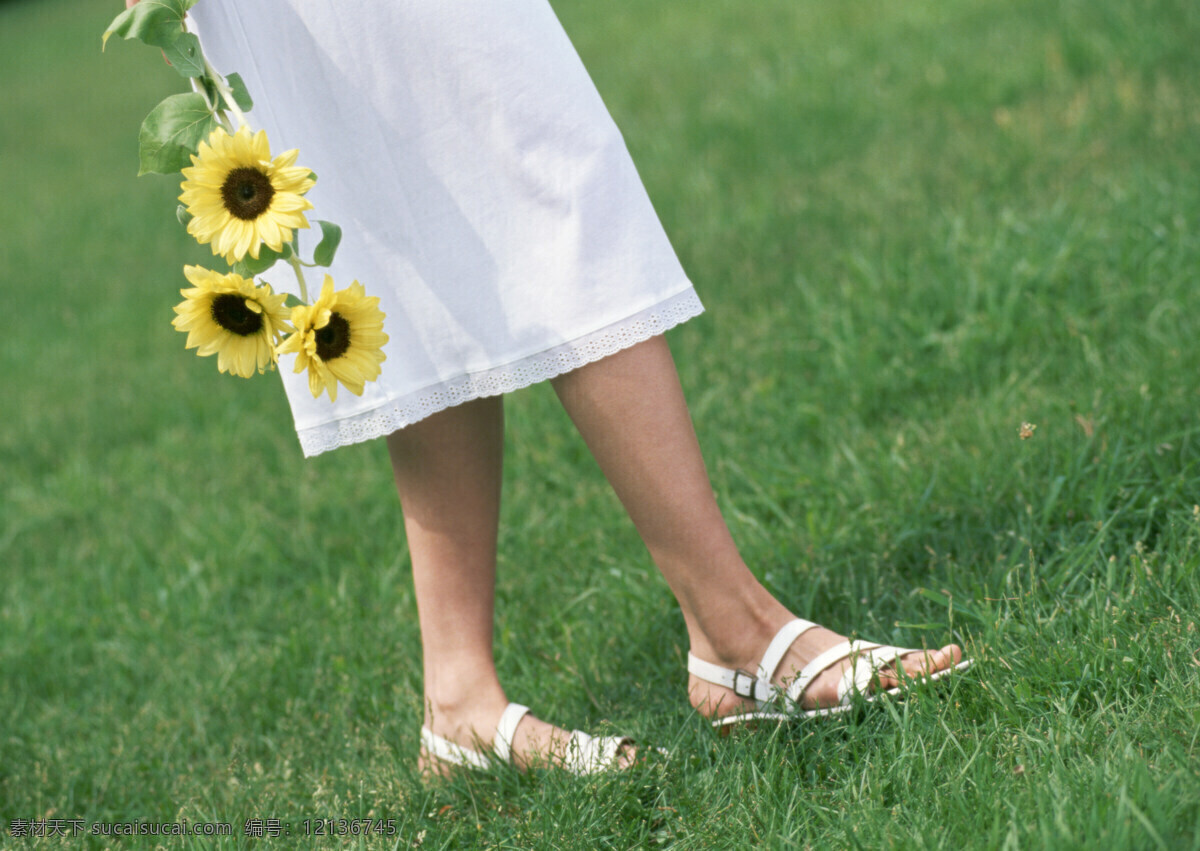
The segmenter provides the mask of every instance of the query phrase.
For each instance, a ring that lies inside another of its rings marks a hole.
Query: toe
[[[632,739],[625,738],[618,749],[615,762],[617,768],[623,770],[632,767],[639,758],[638,748]]]
[[[926,677],[951,668],[960,662],[963,654],[960,646],[951,644],[935,651],[920,651],[907,654],[900,660],[906,679]],[[881,676],[881,684],[886,688],[893,688],[901,684],[900,679],[892,672]]]

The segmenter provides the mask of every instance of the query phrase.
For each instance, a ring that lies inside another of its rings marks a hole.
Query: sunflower
[[[200,142],[198,155],[191,155],[192,167],[183,169],[182,193],[179,197],[192,217],[186,228],[201,244],[211,243],[214,255],[223,255],[230,264],[249,255],[257,260],[262,243],[277,252],[293,238],[293,229],[310,227],[303,212],[313,205],[302,197],[314,184],[310,170],[293,166],[299,153],[294,149],[271,160],[265,130],[253,135],[244,125],[232,137],[220,126],[211,133],[207,142]]]
[[[292,308],[291,321],[296,330],[276,349],[278,354],[293,353],[297,355],[295,373],[307,370],[310,390],[316,399],[324,389],[328,391],[331,401],[336,401],[337,385],[339,381],[356,395],[362,395],[365,382],[376,379],[381,370],[379,365],[386,357],[381,348],[389,339],[382,329],[385,316],[378,306],[379,297],[366,297],[363,286],[355,280],[348,288],[335,292],[333,279],[326,274],[320,296],[313,305],[301,305]]]
[[[275,363],[274,347],[277,339],[292,329],[287,323],[286,294],[274,295],[269,285],[256,287],[253,281],[234,274],[222,274],[197,266],[185,266],[184,273],[195,288],[180,290],[186,299],[174,308],[177,315],[172,324],[180,331],[188,333],[186,348],[197,348],[200,356],[218,355],[218,370],[247,378]]]

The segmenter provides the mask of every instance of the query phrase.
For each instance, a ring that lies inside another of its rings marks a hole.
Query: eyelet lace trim
[[[691,287],[684,291],[630,317],[572,341],[504,366],[451,379],[391,401],[381,407],[347,418],[299,430],[298,434],[304,456],[311,457],[330,450],[384,436],[447,408],[475,399],[508,393],[557,376],[653,337],[703,312],[703,306]]]

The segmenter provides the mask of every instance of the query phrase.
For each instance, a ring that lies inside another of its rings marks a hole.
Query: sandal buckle
[[[736,695],[743,698],[756,698],[756,688],[757,679],[749,673],[741,670],[735,670],[732,688]]]

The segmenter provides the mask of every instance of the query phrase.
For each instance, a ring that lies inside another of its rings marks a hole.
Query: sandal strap
[[[455,766],[468,766],[475,769],[489,769],[494,759],[498,762],[511,762],[512,756],[511,746],[518,724],[530,710],[527,706],[511,703],[505,709],[498,723],[491,756],[459,745],[435,733],[427,727],[421,727],[421,742],[427,753],[439,760]],[[623,736],[595,737],[577,730],[571,733],[566,753],[561,762],[561,767],[573,774],[583,776],[602,772],[616,767],[621,748],[635,744],[633,739]]]
[[[461,746],[435,733],[424,725],[421,729],[421,742],[426,751],[437,759],[455,766],[467,766],[477,769],[488,769],[492,764],[493,756]],[[505,709],[498,723],[493,743],[494,758],[501,763],[511,762],[511,746],[517,725],[529,711],[528,707],[511,702]]]
[[[731,689],[740,697],[755,700],[759,708],[779,698],[784,693],[771,682],[788,649],[805,632],[817,626],[814,622],[797,618],[785,624],[775,635],[764,653],[755,676],[744,671],[726,668],[700,659],[689,652],[688,657],[688,671],[699,678],[716,685]]]
[[[426,751],[435,758],[446,763],[457,766],[467,766],[477,769],[486,769],[490,767],[491,761],[487,755],[461,746],[432,732],[429,728],[422,726],[421,731],[421,742]]]
[[[791,645],[804,633],[818,625],[807,620],[797,618],[784,625],[776,634],[764,653],[758,669],[758,679],[767,683],[771,683],[779,666]]]
[[[854,653],[876,646],[862,641],[844,641],[820,654],[806,665],[789,686],[787,690],[787,699],[797,706],[801,701],[804,693],[807,688],[817,676],[833,665],[845,659]]]
[[[603,772],[615,767],[620,750],[624,745],[633,745],[633,740],[627,737],[615,736],[595,737],[577,730],[571,733],[566,754],[562,762],[562,767],[574,775],[583,776]]]
[[[709,683],[730,689],[740,697],[755,700],[760,706],[770,702],[778,695],[779,690],[770,683],[759,679],[747,672],[723,667],[698,658],[689,651],[687,668],[689,673]]]
[[[511,762],[511,747],[517,727],[526,714],[530,711],[529,707],[515,703],[508,703],[498,722],[493,745],[493,749],[498,759],[506,763]]]
[[[849,703],[855,693],[866,694],[881,668],[908,651],[893,646],[881,645],[873,645],[863,651],[854,655],[850,665],[845,671],[839,683],[837,692],[840,706]]]

